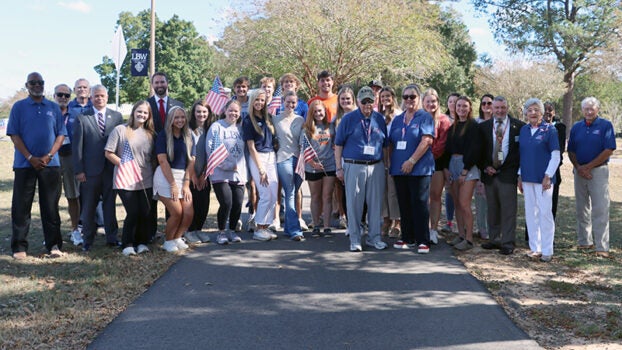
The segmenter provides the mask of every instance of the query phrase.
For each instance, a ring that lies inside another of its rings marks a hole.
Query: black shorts
[[[336,171],[329,171],[325,172],[319,172],[315,173],[305,172],[305,179],[308,181],[314,181],[321,180],[324,176],[335,177],[336,175]]]

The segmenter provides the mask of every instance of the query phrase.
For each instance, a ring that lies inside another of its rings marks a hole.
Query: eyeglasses
[[[402,95],[402,99],[405,100],[415,100],[418,96],[416,94],[412,94],[410,95]]]
[[[33,85],[38,85],[42,86],[44,85],[44,81],[42,80],[31,80],[27,82],[30,85],[35,86]]]
[[[361,101],[361,104],[364,105],[373,104],[373,100],[369,99],[365,99]]]
[[[488,106],[492,105],[492,101],[483,101],[482,100],[481,105],[488,105]]]
[[[67,93],[56,93],[56,96],[60,98],[70,98],[71,94]]]

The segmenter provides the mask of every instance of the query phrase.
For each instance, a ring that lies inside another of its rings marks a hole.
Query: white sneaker
[[[197,234],[197,236],[200,240],[203,243],[207,243],[211,241],[210,235],[206,232],[200,231]]]
[[[140,254],[145,253],[150,251],[148,247],[147,246],[143,244],[139,244],[136,250],[137,254]]]
[[[235,232],[229,231],[228,234],[228,238],[229,242],[237,243],[242,242],[242,240]]]
[[[189,246],[181,239],[183,238],[178,238],[174,240],[174,241],[176,245],[179,250],[184,250],[189,248]]]
[[[366,245],[373,247],[378,250],[382,250],[387,248],[387,244],[381,240],[379,240],[372,243],[373,242],[366,242]]]
[[[251,216],[250,216],[247,222],[247,231],[252,232],[256,231],[257,229],[255,221],[254,214]]]
[[[168,252],[175,252],[179,250],[175,241],[176,240],[172,240],[168,241],[165,241],[162,246],[162,250],[163,249]]]
[[[436,230],[430,229],[429,233],[430,239],[431,242],[436,245],[437,243],[438,245],[438,232]]]
[[[124,256],[136,255],[136,250],[135,252],[134,247],[130,246],[125,248],[124,248],[122,252]]]
[[[235,228],[235,232],[240,232],[242,231],[242,227],[243,225],[241,220],[238,220],[238,221]]]
[[[309,229],[304,219],[302,218],[300,218],[299,221],[300,226],[302,231],[307,231]]]
[[[200,231],[188,231],[184,233],[184,237],[186,241],[187,242],[192,244],[197,243],[201,243],[202,240],[199,238],[197,232],[202,232]]]
[[[71,231],[71,240],[75,247],[83,244],[84,243],[83,240],[82,236],[79,230],[78,229]]]
[[[221,245],[229,244],[228,243],[229,241],[225,233],[224,232],[220,232],[217,237],[217,243]]]
[[[254,232],[253,237],[254,240],[263,241],[268,241],[272,239],[271,234],[268,230],[264,229],[261,229]]]

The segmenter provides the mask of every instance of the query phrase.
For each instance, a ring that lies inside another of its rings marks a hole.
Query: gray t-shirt
[[[205,145],[207,160],[214,147],[215,140],[218,139],[224,144],[229,154],[225,160],[217,167],[214,170],[213,174],[209,178],[212,183],[231,182],[236,182],[240,184],[246,183],[247,179],[247,174],[246,163],[244,155],[244,149],[245,143],[243,139],[241,124],[230,124],[224,119],[220,119],[212,124],[205,136]]]
[[[284,161],[292,157],[298,157],[300,151],[298,142],[300,138],[302,127],[304,123],[304,119],[300,116],[295,114],[292,116],[286,118],[284,114],[282,113],[273,118],[277,137],[279,141],[279,149],[277,153],[277,163]]]
[[[150,136],[148,132],[143,128],[138,128],[131,131],[131,139],[129,143],[134,158],[140,170],[143,180],[127,188],[122,188],[123,190],[134,191],[153,187],[153,175],[154,171],[152,163],[155,136]],[[121,157],[124,149],[124,145],[127,140],[126,125],[119,125],[110,133],[104,150],[112,152]],[[119,167],[115,166],[114,171],[115,178]],[[118,189],[114,184],[113,189]]]
[[[313,149],[317,154],[319,161],[323,166],[325,171],[335,171],[336,169],[334,150],[334,136],[335,132],[333,124],[324,125],[322,124],[316,124],[315,129],[315,133],[310,137],[306,136],[306,132],[303,130],[300,136],[300,140],[301,154],[304,150],[305,144],[305,138],[307,138]],[[314,169],[309,163],[305,163],[305,171],[310,173],[321,172]],[[318,161],[318,159],[313,160]]]

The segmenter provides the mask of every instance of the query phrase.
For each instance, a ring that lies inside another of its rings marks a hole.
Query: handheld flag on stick
[[[280,85],[274,93],[271,101],[269,105],[268,106],[268,110],[270,114],[275,115],[280,108],[282,103],[282,89]]]
[[[218,134],[214,134],[212,141],[212,148],[211,146],[212,151],[209,156],[206,168],[205,178],[209,177],[214,171],[216,167],[218,167],[229,155],[229,153],[223,142],[222,143]]]
[[[143,180],[141,172],[139,167],[134,157],[130,146],[129,141],[125,141],[122,154],[120,158],[120,165],[118,166],[116,175],[114,180],[116,188],[121,189],[126,189],[135,184]]]
[[[224,92],[224,88],[218,76],[216,76],[214,80],[213,85],[206,97],[206,102],[211,108],[213,113],[220,115],[222,112],[224,107],[228,100],[227,96]]]

